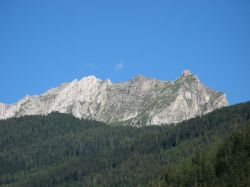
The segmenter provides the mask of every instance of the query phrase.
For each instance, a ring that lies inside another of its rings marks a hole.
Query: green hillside
[[[10,186],[41,187],[55,186],[59,187],[88,186],[96,187],[101,186],[113,187],[132,186],[217,186],[249,186],[249,162],[250,155],[249,150],[250,102],[214,111],[204,116],[188,120],[176,125],[151,126],[138,128],[129,126],[113,126],[94,121],[80,120],[70,115],[65,114],[53,113],[46,116],[28,116],[0,121],[0,187]]]
[[[177,163],[171,166],[166,166],[165,170],[157,180],[150,186],[173,187],[185,186],[186,187],[190,186],[191,187],[199,186],[206,187],[250,187],[250,125],[239,131],[240,132],[235,132],[228,137],[219,145],[213,144],[207,149],[202,149],[198,152],[196,152],[192,159],[183,162]]]

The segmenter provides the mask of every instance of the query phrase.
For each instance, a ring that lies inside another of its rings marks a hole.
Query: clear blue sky
[[[190,69],[193,73],[198,75],[200,79],[204,84],[217,90],[225,92],[231,104],[250,100],[250,0],[244,0],[153,0],[104,0],[94,1],[70,0],[0,0],[0,102],[7,103],[12,103],[26,95],[40,94],[48,89],[87,75],[94,75],[102,79],[110,78],[114,82],[118,82],[128,80],[138,74],[165,80],[174,80],[179,76],[184,68]]]

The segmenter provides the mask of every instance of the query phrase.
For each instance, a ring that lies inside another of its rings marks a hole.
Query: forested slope
[[[196,186],[224,187],[246,187],[250,186],[250,122],[248,126],[238,132],[235,132],[224,140],[220,145],[212,144],[208,149],[204,149],[198,152],[196,152],[192,159],[170,166],[166,166],[166,168],[162,175],[156,180],[152,186],[158,187],[159,186],[163,187]]]
[[[245,172],[249,171],[249,165],[242,166],[237,162],[231,165],[235,155],[230,153],[230,158],[225,164],[224,152],[241,143],[245,145],[238,148],[244,152],[238,158],[249,159],[248,144],[249,136],[240,134],[244,128],[246,132],[250,123],[250,102],[220,109],[206,115],[174,125],[152,126],[137,128],[129,126],[113,126],[94,121],[80,120],[70,115],[65,114],[53,113],[46,116],[28,116],[0,121],[0,186],[23,186],[27,187],[65,186],[157,186],[206,186],[218,184],[226,186],[236,184],[235,180],[228,183],[227,177],[240,172],[239,180],[247,184]],[[239,143],[230,140],[240,136]],[[229,176],[226,172],[232,172]]]

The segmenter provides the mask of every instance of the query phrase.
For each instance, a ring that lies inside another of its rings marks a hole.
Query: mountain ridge
[[[206,87],[202,84],[197,76],[191,74],[189,70],[184,70],[180,77],[173,81],[158,80],[140,75],[136,76],[132,79],[125,82],[113,83],[109,79],[105,80],[99,79],[92,75],[83,78],[79,80],[76,79],[69,83],[64,83],[57,87],[49,89],[41,95],[27,96],[21,99],[17,103],[9,105],[0,104],[0,119],[6,119],[12,117],[17,117],[27,115],[47,114],[56,111],[63,113],[70,113],[79,118],[91,119],[110,123],[121,122],[126,122],[133,125],[140,126],[141,124],[152,125],[158,125],[164,123],[177,123],[184,120],[213,111],[215,109],[222,107],[229,105],[228,104],[225,94],[221,92],[217,92],[211,89]]]
[[[198,162],[196,155],[205,155],[197,158],[210,158],[208,154],[217,149],[218,144],[233,133],[243,132],[250,125],[250,102],[246,102],[216,110],[203,116],[184,121],[176,125],[149,126],[138,128],[127,126],[111,126],[107,124],[91,120],[79,119],[71,115],[54,112],[47,115],[26,116],[4,120],[0,120],[0,161],[2,169],[0,173],[0,186],[7,187],[29,187],[52,186],[85,187],[118,186],[124,187],[145,186],[157,186],[161,185],[184,186],[244,186],[243,183],[249,182],[248,178],[241,179],[239,185],[229,185],[238,181],[242,175],[249,175],[248,170],[242,169],[248,167],[246,160],[247,156],[240,159],[230,160],[225,164],[238,163],[239,170],[233,169],[234,175],[228,175],[226,180],[215,172],[213,168],[209,167],[213,160],[204,160],[207,162]],[[226,151],[225,158],[232,152],[245,156],[238,151]],[[244,148],[238,141],[234,141],[237,145]],[[221,185],[220,182],[228,182],[227,185]],[[245,150],[249,152],[249,145]]]

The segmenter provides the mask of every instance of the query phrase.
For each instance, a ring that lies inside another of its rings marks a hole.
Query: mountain
[[[27,96],[23,98],[16,103],[10,105],[0,104],[0,119],[4,119],[12,117],[18,117],[28,115],[48,114],[54,111],[73,114],[75,117],[100,121],[110,123],[116,123],[123,122],[137,126],[144,124],[147,125],[154,125],[176,123],[196,116],[205,114],[214,110],[228,105],[226,97],[223,93],[215,91],[204,86],[196,76],[192,74],[188,70],[184,70],[181,76],[175,81],[166,81],[158,80],[141,76],[137,76],[127,82],[117,83],[113,83],[109,80],[101,80],[93,76],[84,77],[80,80],[75,80],[69,83],[65,83],[56,88],[51,89],[39,96]]]
[[[162,186],[181,187],[226,187],[237,187],[250,186],[250,102],[245,103],[219,109],[202,116],[187,120],[175,125],[146,126],[139,128],[131,126],[114,126],[91,120],[79,119],[69,114],[64,114],[53,112],[47,115],[29,116],[0,120],[0,187],[7,187],[123,187],[157,187]]]

